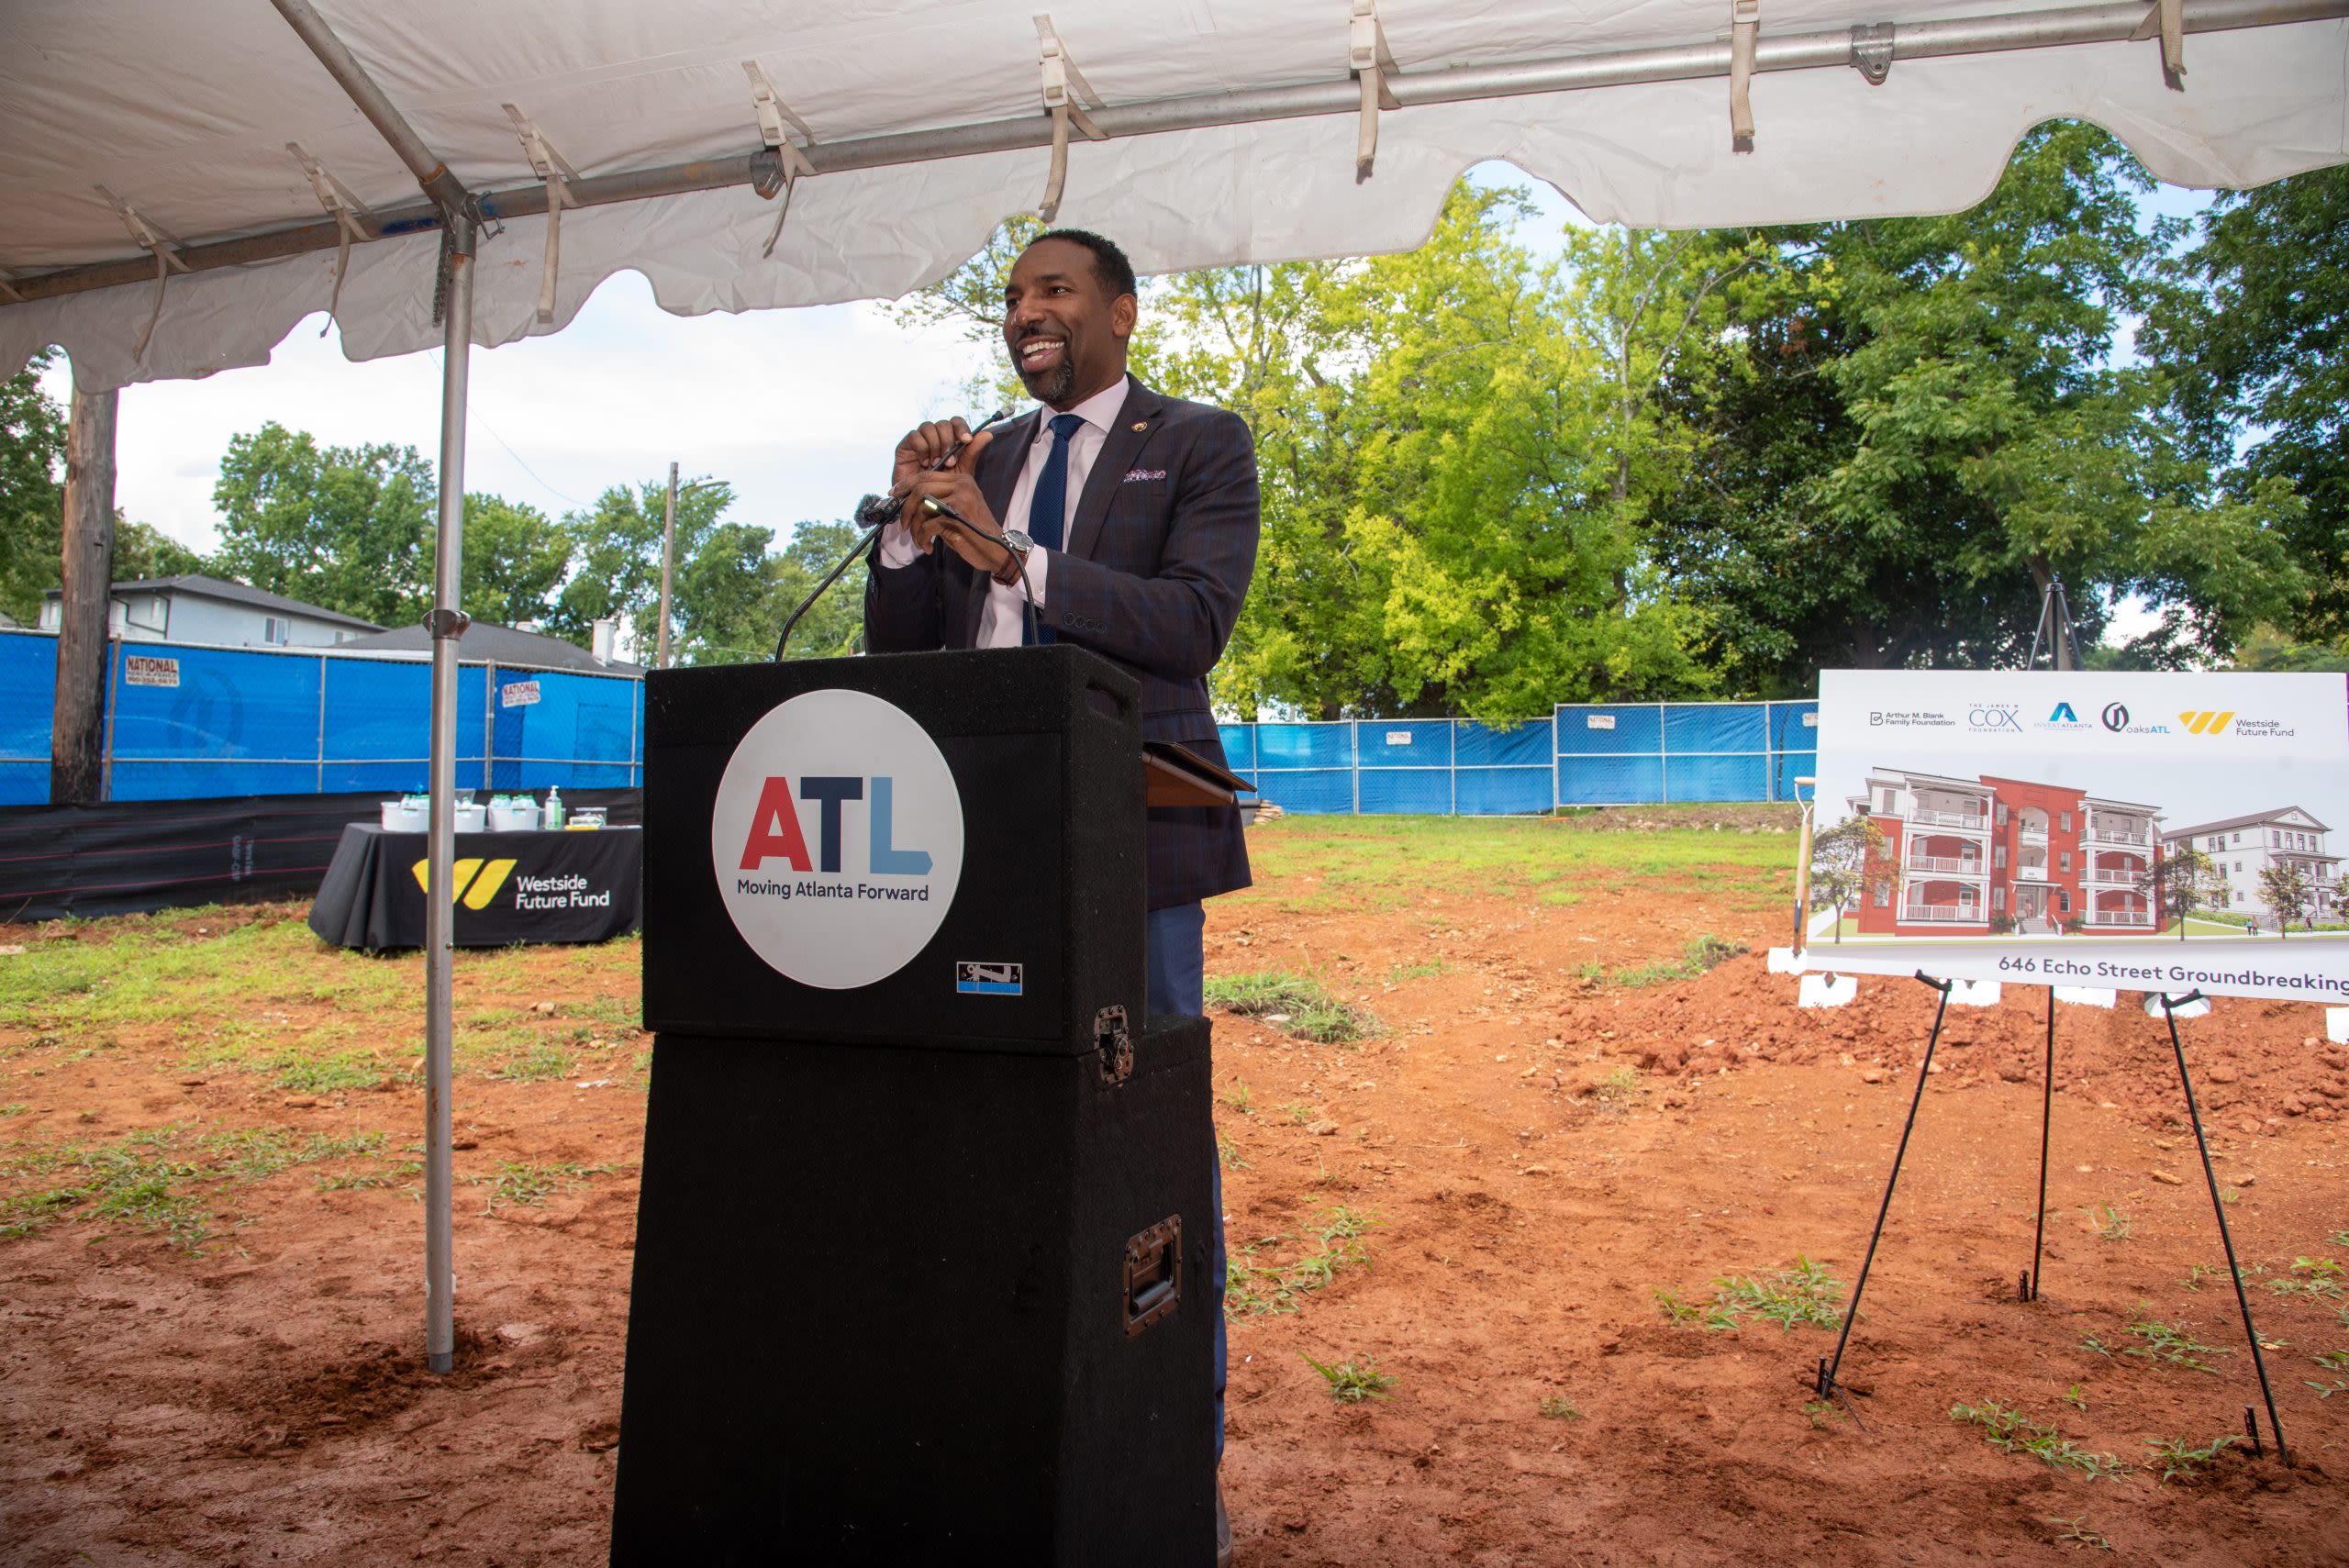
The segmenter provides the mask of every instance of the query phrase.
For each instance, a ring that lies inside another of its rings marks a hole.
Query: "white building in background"
[[[109,636],[128,641],[161,641],[221,647],[332,647],[384,628],[360,618],[226,580],[193,573],[157,579],[115,583],[110,589]],[[40,629],[54,633],[62,623],[60,590],[47,592],[40,613]]]
[[[2165,851],[2193,847],[2206,854],[2225,876],[2225,908],[2272,919],[2260,888],[2260,874],[2270,864],[2284,861],[2300,865],[2316,895],[2316,916],[2321,919],[2337,916],[2344,906],[2340,857],[2327,853],[2327,827],[2300,807],[2287,806],[2257,814],[2195,825],[2163,834]]]

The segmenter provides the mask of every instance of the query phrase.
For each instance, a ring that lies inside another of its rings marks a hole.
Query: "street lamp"
[[[665,511],[655,665],[656,669],[667,669],[670,663],[670,630],[675,519],[679,495],[704,488],[714,487],[723,482],[713,480],[696,481],[679,489],[679,463],[674,461],[670,465]]]

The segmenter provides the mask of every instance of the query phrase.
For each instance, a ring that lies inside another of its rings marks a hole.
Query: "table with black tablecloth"
[[[474,832],[455,835],[454,945],[467,947],[596,942],[638,929],[641,917],[642,828],[627,827],[587,830]],[[422,947],[425,940],[428,836],[421,832],[392,832],[370,823],[351,823],[345,829],[309,916],[309,927],[323,938],[344,947],[377,950]]]

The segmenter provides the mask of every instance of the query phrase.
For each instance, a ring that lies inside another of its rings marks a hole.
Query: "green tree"
[[[590,648],[594,621],[610,617],[625,623],[636,659],[650,664],[657,646],[666,478],[604,490],[592,508],[567,516],[563,525],[573,544],[572,569],[547,617],[549,633]],[[724,576],[718,562],[744,559],[741,539],[734,533],[718,533],[721,517],[734,497],[729,484],[702,478],[681,487],[676,517],[671,615],[673,658],[678,657],[688,630],[706,644],[715,629],[708,617],[696,618],[692,604],[701,590],[718,585]]]
[[[1216,682],[1219,697],[1245,715],[1268,699],[1321,715],[1455,714],[1502,721],[1544,713],[1554,701],[1686,695],[1704,689],[1708,677],[1688,653],[1699,621],[1647,561],[1631,491],[1648,480],[1617,462],[1616,428],[1644,411],[1644,387],[1609,384],[1606,357],[1577,325],[1562,272],[1542,269],[1507,236],[1522,195],[1458,186],[1452,192],[1429,243],[1408,255],[1187,274],[1151,296],[1163,336],[1143,347],[1145,373],[1171,390],[1239,408],[1256,431],[1264,533],[1255,582]]]
[[[2313,913],[2316,891],[2305,862],[2277,859],[2262,869],[2256,880],[2263,903],[2276,916],[2278,936],[2288,936],[2293,920],[2308,920]]]
[[[2246,445],[2233,481],[2246,491],[2266,482],[2289,485],[2305,506],[2283,523],[2286,543],[2314,588],[2289,624],[2305,639],[2332,642],[2349,635],[2349,166],[2333,166],[2220,197],[2199,220],[2198,241],[2183,259],[2183,271],[2196,286],[2176,289],[2151,314],[2141,341],[2172,381],[2178,408],[2223,462]]]
[[[822,522],[809,520],[797,524],[779,559],[774,631],[778,636],[784,621],[852,547],[863,530],[848,520]],[[791,658],[840,657],[862,649],[863,568],[852,566],[807,613],[794,631],[786,653]],[[771,651],[774,635],[767,635],[762,647]]]
[[[2208,853],[2198,848],[2181,847],[2166,851],[2137,878],[2137,889],[2163,919],[2176,918],[2181,940],[2185,940],[2187,921],[2197,910],[2220,905],[2228,895],[2228,883],[2224,872]]]
[[[411,447],[320,448],[311,436],[270,422],[255,432],[232,437],[214,494],[222,536],[214,561],[220,573],[257,587],[387,626],[414,624],[429,610],[432,596],[435,488],[431,466]]]
[[[1898,875],[1899,857],[1873,817],[1849,816],[1813,837],[1809,883],[1810,908],[1832,908],[1836,911],[1835,941],[1840,944],[1845,910],[1859,904],[1872,882]]]
[[[573,544],[568,528],[535,508],[485,494],[466,495],[462,547],[462,608],[474,618],[509,626],[548,617],[554,591],[568,571]]]
[[[0,610],[28,625],[37,618],[44,592],[59,584],[62,527],[61,484],[67,427],[67,410],[40,389],[38,373],[52,361],[55,351],[43,350],[19,373],[0,382]]]
[[[2303,588],[2288,543],[2298,504],[2288,484],[2268,478],[2237,483],[2214,469],[2207,448],[2165,414],[2171,390],[2161,371],[2114,354],[2123,316],[2153,309],[2170,295],[2163,273],[2171,228],[2142,221],[2135,198],[2151,182],[2109,135],[2088,125],[2054,124],[2026,135],[1998,189],[1976,209],[1950,217],[1831,224],[1771,232],[1781,266],[1737,327],[1745,348],[1740,373],[1682,395],[1707,439],[1660,548],[1673,572],[1714,616],[1710,654],[1734,686],[1772,695],[1799,688],[1820,665],[1973,667],[2021,660],[2047,582],[2063,577],[2085,642],[2100,631],[2107,602],[2135,593],[2165,606],[2152,660],[2221,656],[2259,620],[2288,613]]]
[[[113,577],[119,582],[149,580],[192,573],[210,573],[211,564],[202,554],[183,545],[149,525],[128,520],[117,507],[113,554]]]

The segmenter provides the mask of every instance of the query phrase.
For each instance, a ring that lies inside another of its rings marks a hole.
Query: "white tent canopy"
[[[324,21],[494,222],[480,250],[472,339],[488,346],[561,328],[612,272],[641,270],[665,308],[687,315],[894,295],[941,276],[1047,191],[1055,67],[1074,109],[1059,219],[1112,233],[1144,271],[1407,249],[1423,239],[1450,183],[1475,162],[1500,158],[1552,183],[1597,219],[1670,228],[1959,210],[1989,192],[2020,134],[2045,118],[2087,117],[2115,130],[2157,176],[2181,184],[2247,186],[2349,158],[2349,0],[2132,0],[2086,6],[2046,0],[1067,0],[1045,19],[1034,0],[807,5],[785,0],[666,0],[660,5],[328,0]],[[438,221],[411,174],[280,15],[260,0],[13,0],[0,29],[0,374],[56,342],[89,389],[261,362],[297,320],[333,303],[346,353],[360,360],[433,347]],[[524,131],[570,192],[550,311],[540,319],[547,192]],[[750,156],[778,137],[793,144],[789,219],[768,254],[780,201],[751,189]],[[1364,128],[1359,60],[1394,106],[1376,110],[1372,172],[1356,178]],[[340,295],[332,201],[358,209]],[[1732,151],[1732,98],[1743,60],[1752,151]],[[764,133],[751,61],[779,104]]]

